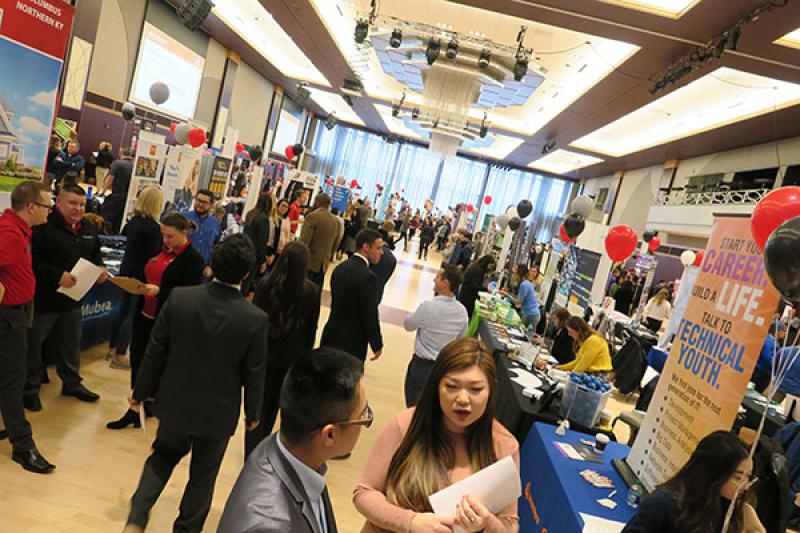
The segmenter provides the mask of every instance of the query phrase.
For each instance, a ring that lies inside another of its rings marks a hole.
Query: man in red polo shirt
[[[31,427],[26,419],[23,406],[23,392],[25,381],[28,315],[27,309],[33,299],[35,290],[35,279],[32,267],[31,244],[31,227],[46,223],[51,204],[49,187],[39,182],[23,181],[15,187],[11,195],[11,209],[7,209],[0,218],[0,306],[0,411],[6,427],[12,448],[12,459],[20,464],[27,470],[37,473],[49,473],[56,467],[41,456],[33,440]]]
[[[288,217],[291,224],[290,229],[293,237],[297,230],[302,213],[302,209],[306,206],[307,200],[307,191],[301,189],[295,192],[293,201],[290,207]]]

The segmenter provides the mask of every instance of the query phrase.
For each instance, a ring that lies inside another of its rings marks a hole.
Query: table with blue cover
[[[556,427],[541,423],[535,423],[529,432],[520,453],[521,465],[522,495],[519,502],[520,532],[529,533],[579,533],[583,531],[584,523],[579,514],[587,514],[627,524],[636,511],[626,504],[628,487],[610,462],[615,459],[622,459],[630,453],[630,447],[610,441],[604,453],[599,455],[605,462],[599,463],[573,460],[565,457],[552,442],[564,442],[575,445],[581,445],[580,438],[595,441],[593,436],[571,431],[562,437],[555,433]],[[597,500],[607,497],[614,489],[596,488],[583,479],[579,473],[587,468],[611,479],[617,492],[611,499],[618,504],[613,511],[599,504]]]

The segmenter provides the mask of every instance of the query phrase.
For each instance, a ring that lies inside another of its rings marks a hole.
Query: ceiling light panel
[[[590,151],[617,157],[625,155],[694,135],[800,103],[800,85],[777,80],[725,67],[722,67],[573,142],[571,146]]]
[[[528,26],[524,44],[534,50],[533,59],[547,70],[546,78],[523,106],[488,109],[488,119],[494,128],[525,136],[533,135],[640,49],[634,45],[469,6],[460,5],[456,8],[446,0],[380,0],[380,14],[442,27],[442,43],[449,42],[449,31],[465,35],[476,35],[505,45],[516,46],[516,37],[522,24]],[[377,56],[371,47],[358,49],[353,38],[356,17],[369,10],[370,0],[310,0],[342,53],[362,79],[365,92],[371,97],[388,102],[397,99],[406,88],[406,104],[422,102],[421,95],[415,90],[411,90],[384,72]],[[470,111],[470,118],[481,120],[485,109],[473,107]],[[381,28],[389,36],[394,28]]]
[[[676,19],[682,16],[696,5],[701,0],[599,0],[599,1],[645,12],[657,15]]]
[[[335,113],[337,121],[350,123],[362,126],[365,126],[361,119],[345,101],[340,95],[312,87],[306,87],[310,92],[310,98],[327,113]]]
[[[579,169],[603,162],[605,160],[596,157],[562,149],[558,149],[530,163],[528,167],[541,170],[560,175],[572,173]]]
[[[329,82],[258,0],[214,0],[215,7],[212,12],[285,76],[295,79],[328,87],[332,86]]]
[[[492,134],[494,140],[489,146],[480,148],[465,148],[461,151],[488,157],[501,161],[522,144],[523,140],[518,138],[511,137],[503,135]]]
[[[798,28],[793,31],[782,37],[773,42],[775,44],[800,49],[800,28]]]

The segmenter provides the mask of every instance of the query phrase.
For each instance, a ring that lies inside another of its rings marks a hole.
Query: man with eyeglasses
[[[196,229],[190,233],[191,244],[200,254],[203,258],[205,263],[204,276],[210,279],[213,273],[210,267],[211,253],[214,246],[220,240],[222,231],[220,221],[213,216],[210,216],[214,201],[214,197],[211,191],[204,189],[199,189],[196,194],[193,211],[188,211],[183,214],[196,225]]]
[[[373,415],[368,403],[363,382],[363,362],[336,348],[322,347],[301,358],[290,368],[281,391],[280,406],[281,430],[266,439],[251,452],[226,504],[217,533],[269,533],[279,531],[289,533],[337,533],[337,527],[324,477],[328,460],[349,457],[358,439],[362,428],[369,428],[373,422]]]
[[[0,218],[0,307],[0,410],[12,448],[12,459],[29,471],[42,474],[51,472],[55,467],[42,457],[33,441],[31,425],[26,419],[23,404],[23,392],[25,381],[27,338],[26,330],[29,324],[29,318],[36,282],[32,266],[31,243],[32,227],[45,224],[51,209],[51,195],[48,185],[32,181],[21,181],[11,193],[11,209],[7,209]]]

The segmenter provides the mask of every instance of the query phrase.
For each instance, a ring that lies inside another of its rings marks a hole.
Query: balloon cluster
[[[605,239],[605,245],[606,251],[610,259],[615,262],[620,262],[628,258],[635,251],[638,240],[637,234],[634,229],[627,225],[622,224],[614,227],[610,230]]]
[[[305,151],[303,145],[299,143],[287,146],[284,153],[289,160],[295,159],[293,158],[298,157]]]
[[[593,198],[587,195],[583,195],[574,199],[571,204],[568,215],[560,227],[559,232],[561,240],[566,243],[571,243],[585,230],[585,220],[591,213],[594,206],[594,202]]]
[[[492,203],[492,196],[488,195],[484,197],[484,204],[489,205]]]
[[[756,243],[764,253],[765,268],[772,283],[782,296],[796,304],[800,299],[800,187],[791,186],[777,189],[770,192],[756,205],[751,218],[751,232]]]
[[[360,189],[361,187],[361,186],[356,179],[353,179],[350,183],[350,187]]]

